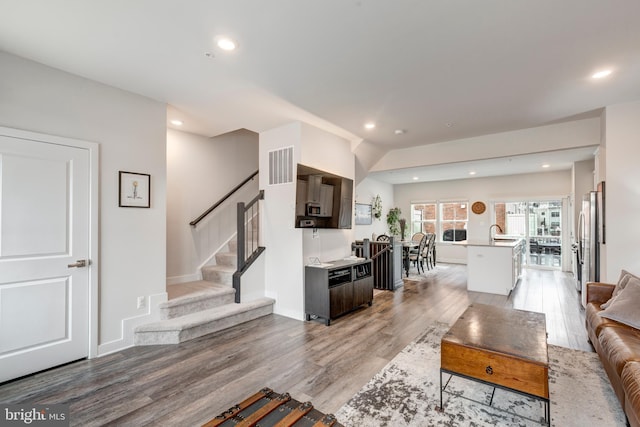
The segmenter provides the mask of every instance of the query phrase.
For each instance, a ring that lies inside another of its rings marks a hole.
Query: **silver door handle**
[[[87,265],[87,260],[77,260],[76,263],[68,265],[68,268],[79,268],[86,267]]]

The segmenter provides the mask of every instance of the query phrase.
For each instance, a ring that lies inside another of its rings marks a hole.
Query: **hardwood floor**
[[[509,297],[466,291],[466,267],[457,265],[438,265],[437,274],[431,273],[421,281],[406,280],[404,288],[394,292],[376,292],[373,306],[353,312],[332,322],[330,328],[319,322],[302,322],[276,315],[267,316],[224,331],[174,346],[135,347],[97,359],[81,361],[0,385],[0,403],[70,403],[72,426],[119,425],[136,426],[149,425],[178,426],[200,425],[265,386],[280,392],[288,392],[299,401],[310,401],[322,412],[335,412],[393,357],[422,332],[426,325],[435,322],[453,323],[471,302],[475,302],[547,313],[548,343],[593,352],[588,342],[579,297],[570,275],[551,270],[527,270],[523,280]]]

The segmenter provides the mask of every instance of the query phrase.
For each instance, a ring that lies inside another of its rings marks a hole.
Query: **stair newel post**
[[[245,243],[246,239],[244,222],[245,218],[245,203],[240,201],[237,205],[237,271],[243,271],[246,261],[246,248]],[[235,290],[235,302],[240,304],[240,276],[234,274],[233,279],[233,286]]]

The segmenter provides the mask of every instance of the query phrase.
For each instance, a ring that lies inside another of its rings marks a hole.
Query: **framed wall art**
[[[150,208],[150,175],[148,174],[120,171],[119,174],[119,207]]]
[[[364,204],[356,203],[355,206],[355,225],[368,225],[372,224],[372,205],[368,204]]]

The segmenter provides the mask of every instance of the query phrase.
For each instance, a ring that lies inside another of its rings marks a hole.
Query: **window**
[[[411,208],[412,216],[412,233],[422,232],[425,233],[436,233],[436,223],[437,219],[436,215],[437,209],[436,203],[420,203],[418,204],[412,204]]]
[[[468,219],[468,202],[448,202],[446,203],[440,203],[440,223],[442,235],[442,241],[455,241],[466,240],[466,231]]]

